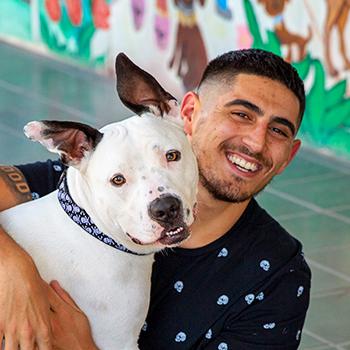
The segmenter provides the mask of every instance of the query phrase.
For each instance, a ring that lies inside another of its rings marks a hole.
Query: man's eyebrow
[[[283,117],[281,117],[275,116],[277,117],[273,117],[273,121],[277,123],[282,124],[288,127],[290,130],[292,134],[292,136],[294,136],[296,131],[296,128],[292,122],[291,122],[287,119]]]
[[[245,107],[255,112],[260,115],[262,115],[264,114],[262,109],[253,103],[247,100],[243,99],[234,99],[234,100],[227,102],[224,106],[224,107],[228,107],[236,105],[240,105]]]

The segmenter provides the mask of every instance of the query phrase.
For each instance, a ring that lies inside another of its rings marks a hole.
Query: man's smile
[[[226,152],[226,157],[229,162],[230,166],[235,170],[239,172],[239,174],[244,176],[248,176],[250,177],[255,175],[261,170],[263,166],[258,162],[246,159],[246,158],[241,155],[239,155],[236,153]]]

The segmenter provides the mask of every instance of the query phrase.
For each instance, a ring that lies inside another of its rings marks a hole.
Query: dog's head
[[[258,0],[258,2],[263,4],[265,7],[267,13],[272,16],[276,16],[282,13],[284,10],[286,3],[290,0]]]
[[[63,162],[68,165],[68,183],[73,199],[86,210],[101,230],[130,249],[141,253],[152,252],[168,246],[176,245],[189,236],[189,226],[193,221],[198,179],[197,162],[184,132],[178,105],[176,99],[162,88],[154,78],[131,62],[123,53],[116,58],[117,90],[122,102],[140,116],[131,117],[121,122],[110,124],[99,130],[84,124],[72,122],[52,121],[31,122],[25,126],[25,134],[31,139],[39,142],[52,152],[59,153]]]

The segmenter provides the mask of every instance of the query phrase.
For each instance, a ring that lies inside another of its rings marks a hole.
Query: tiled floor
[[[307,259],[313,271],[312,298],[300,349],[307,350],[350,349],[350,164],[321,156],[303,148],[297,158],[284,174],[277,178],[273,182],[257,199],[293,234],[303,242]],[[115,93],[114,79],[107,80],[80,69],[45,59],[0,43],[0,163],[8,163],[15,164],[53,157],[39,145],[32,143],[26,139],[21,130],[27,121],[41,119],[60,119],[85,121],[99,127],[109,122],[118,120],[129,115],[128,111],[121,106]]]

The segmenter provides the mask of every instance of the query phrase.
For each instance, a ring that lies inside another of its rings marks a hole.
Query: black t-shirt
[[[234,350],[288,350],[297,349],[300,342],[302,330],[309,303],[311,272],[303,256],[301,243],[289,234],[253,199],[236,224],[223,236],[207,246],[196,249],[168,249],[156,254],[152,276],[151,300],[148,315],[139,340],[140,349],[146,350],[198,349]],[[58,170],[61,164],[57,162],[48,162],[18,166],[25,176],[31,189],[42,196],[55,188],[51,185],[57,183],[60,174]]]

